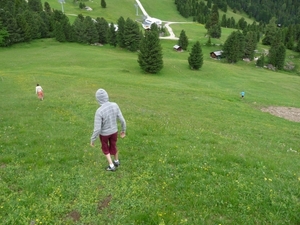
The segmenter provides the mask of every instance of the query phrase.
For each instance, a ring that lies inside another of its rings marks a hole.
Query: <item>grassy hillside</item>
[[[75,224],[76,220],[80,224],[241,224],[299,224],[299,124],[260,111],[261,107],[273,105],[277,106],[300,107],[298,99],[300,81],[299,77],[276,73],[242,64],[230,65],[206,58],[202,69],[198,72],[189,70],[187,63],[188,52],[180,54],[169,48],[171,41],[163,41],[165,67],[159,75],[145,75],[139,70],[136,54],[107,46],[99,47],[74,44],[62,44],[48,39],[28,44],[17,45],[1,51],[0,56],[2,60],[0,89],[1,121],[0,126],[1,164],[1,208],[0,217],[3,224]],[[105,172],[106,161],[97,144],[96,148],[89,147],[89,140],[93,127],[93,116],[98,105],[94,97],[95,91],[101,87],[107,90],[112,101],[118,102],[128,123],[127,137],[119,142],[121,166],[116,173]],[[34,88],[38,81],[45,89],[45,100],[41,102],[35,97]],[[246,97],[243,102],[239,96],[240,91],[246,91]]]
[[[292,74],[259,69],[252,63],[239,62],[233,65],[210,59],[209,53],[220,46],[203,46],[204,64],[200,71],[189,70],[187,60],[189,52],[177,53],[172,48],[176,41],[162,40],[164,68],[158,75],[143,74],[137,63],[137,54],[119,48],[82,45],[74,43],[59,43],[51,39],[45,39],[1,49],[0,92],[0,224],[104,224],[151,224],[155,225],[194,224],[299,224],[300,198],[300,185],[299,124],[261,111],[261,108],[271,106],[300,107],[300,77]],[[111,100],[118,103],[127,122],[127,137],[118,141],[121,165],[115,173],[104,171],[107,164],[97,141],[95,149],[88,145],[92,134],[94,113],[98,106],[94,96],[99,87],[107,90]],[[172,26],[177,36],[183,28],[190,39],[190,47],[197,39],[202,43],[206,42],[204,26],[196,24],[176,24]],[[40,83],[45,91],[45,101],[39,101],[35,94],[35,83]],[[222,38],[213,42],[221,45],[232,30],[222,29]],[[164,16],[163,11],[155,11],[149,6],[148,13],[156,17]],[[112,13],[102,16],[115,21],[120,16]],[[122,7],[117,7],[131,18],[127,4]],[[174,10],[174,15],[169,11],[171,20],[180,19]],[[246,91],[245,100],[240,98],[240,91]],[[60,5],[55,1],[49,1],[51,6]],[[91,12],[97,17],[100,8]],[[64,8],[73,7],[68,1]],[[173,7],[167,3],[159,5]],[[288,57],[294,54],[288,51]],[[296,57],[287,59],[300,60]],[[115,3],[120,1],[110,0]]]

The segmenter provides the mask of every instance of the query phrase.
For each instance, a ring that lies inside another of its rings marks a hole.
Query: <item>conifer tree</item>
[[[5,40],[5,42],[4,46],[8,46],[12,45],[21,41],[21,37],[19,32],[20,32],[19,28],[17,24],[16,18],[15,18],[11,16],[7,18],[7,23],[6,28],[9,35]]]
[[[280,45],[272,45],[269,51],[269,63],[273,65],[275,67],[280,70],[283,69],[285,60],[286,50],[285,45],[284,47],[283,43],[278,44]]]
[[[55,35],[55,39],[60,42],[64,42],[66,41],[66,37],[65,36],[62,24],[58,21],[56,21],[54,33]]]
[[[42,20],[43,27],[42,36],[43,38],[47,38],[51,37],[51,34],[54,29],[52,26],[51,21],[51,15],[49,14],[45,11],[41,12],[40,11],[40,16]]]
[[[300,38],[299,38],[296,46],[295,49],[296,52],[300,52]]]
[[[189,58],[188,56],[188,61],[189,65],[192,70],[198,70],[202,67],[203,63],[203,55],[201,46],[199,41],[197,41],[193,46]]]
[[[225,27],[226,28],[227,27],[227,23],[226,14],[223,14],[221,22],[221,27]]]
[[[246,22],[244,17],[242,17],[242,19],[241,17],[237,23],[237,28],[243,30],[247,27],[247,22]]]
[[[96,28],[95,23],[90,16],[86,16],[84,20],[83,24],[85,31],[85,35],[81,38],[83,38],[83,43],[87,43],[91,44],[95,43],[99,41],[99,38],[98,33]]]
[[[250,58],[248,59],[253,60],[254,56],[254,51],[256,48],[257,44],[256,37],[256,33],[251,31],[247,32],[247,33],[245,37],[245,44],[244,57],[246,58]]]
[[[220,38],[221,36],[221,28],[220,24],[214,24],[216,25],[212,25],[209,30],[209,35],[214,38]]]
[[[5,38],[7,38],[9,35],[6,29],[7,28],[4,28],[1,22],[1,19],[0,22],[0,46],[3,46]]]
[[[108,43],[112,46],[116,47],[117,45],[117,33],[115,27],[113,23],[111,23],[109,27],[108,36]]]
[[[52,11],[50,4],[47,2],[45,2],[44,5],[44,10],[47,14],[51,15]]]
[[[228,28],[232,28],[231,23],[231,18],[228,18],[226,24],[227,29]]]
[[[19,32],[20,36],[20,41],[25,42],[30,42],[32,40],[31,33],[29,25],[26,20],[26,16],[25,18],[24,14],[18,14],[16,18],[17,19],[17,23],[20,30]]]
[[[41,37],[41,33],[40,28],[41,24],[39,23],[41,22],[40,19],[39,15],[35,12],[29,11],[30,10],[25,10],[23,13],[25,17],[26,21],[28,24],[30,28],[30,35],[32,39],[37,39]]]
[[[159,38],[156,32],[151,32],[151,30],[149,31],[145,31],[145,34],[140,43],[138,58],[138,62],[142,70],[145,72],[154,74],[159,72],[163,67],[163,62],[162,49]]]
[[[39,12],[43,11],[43,7],[41,1],[42,0],[28,0],[28,5],[30,10],[35,12]]]
[[[81,43],[85,42],[84,41],[85,30],[84,23],[84,18],[82,14],[79,14],[76,18],[73,24],[74,36],[75,41]]]
[[[284,68],[286,53],[286,49],[283,43],[281,43],[281,44],[278,48],[277,52],[276,53],[277,57],[276,58],[276,65],[277,69],[282,70]]]
[[[270,50],[269,51],[269,63],[273,65],[275,67],[280,70],[283,69],[285,60],[286,53],[286,49],[284,45],[282,40],[281,31],[279,30],[277,30],[273,39]]]
[[[230,19],[231,28],[235,28],[236,26],[236,22],[234,18],[232,16]]]
[[[245,41],[244,43],[244,38],[243,34],[239,31],[235,31],[231,33],[226,40],[223,47],[223,55],[228,63],[235,63],[243,57],[244,53],[244,47]]]
[[[124,40],[126,48],[130,51],[137,51],[139,47],[140,37],[139,25],[136,22],[129,18],[126,19],[124,30]],[[158,33],[157,31],[156,33]]]
[[[156,32],[158,36],[159,34],[159,29],[156,23],[152,23],[150,27],[151,32]]]
[[[105,0],[101,0],[101,6],[102,8],[106,8],[106,1]]]
[[[285,32],[285,36],[284,43],[287,48],[288,49],[293,50],[294,48],[294,31],[292,25],[290,25],[287,29],[286,34]]]
[[[208,34],[213,38],[220,38],[221,36],[221,28],[219,20],[218,6],[215,3],[212,8],[212,10],[210,16],[210,22],[206,27],[208,30]]]
[[[126,46],[124,38],[125,24],[125,20],[122,16],[118,19],[117,23],[118,25],[117,40],[119,47],[123,48],[127,47]]]
[[[265,45],[272,45],[273,40],[275,37],[277,30],[276,23],[276,19],[274,18],[272,18],[266,28],[265,36],[262,40],[262,44]]]
[[[178,45],[182,47],[183,50],[187,50],[188,44],[189,44],[188,39],[184,30],[182,30],[180,34],[179,40],[178,41]]]
[[[98,37],[98,42],[102,44],[107,44],[108,42],[109,29],[109,25],[107,21],[102,17],[101,18],[97,17],[96,20],[95,26],[97,31]]]
[[[211,46],[212,45],[211,40],[211,38],[210,35],[206,44],[207,46]]]

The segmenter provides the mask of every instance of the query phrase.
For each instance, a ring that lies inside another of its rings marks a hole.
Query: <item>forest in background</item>
[[[229,38],[224,45],[223,50],[227,62],[234,63],[243,58],[248,58],[253,61],[256,44],[261,41],[263,45],[269,46],[270,50],[266,63],[272,64],[276,69],[284,69],[285,54],[285,50],[289,49],[300,53],[300,25],[299,21],[300,3],[291,0],[281,1],[271,1],[265,0],[257,1],[209,0],[205,1],[199,0],[174,0],[178,11],[183,17],[191,18],[195,21],[205,25],[210,43],[210,38],[220,38],[222,34],[222,27],[237,29]],[[129,18],[125,20],[121,15],[117,23],[118,27],[118,31],[116,31],[113,23],[109,24],[103,17],[93,18],[79,14],[71,25],[68,16],[61,11],[53,9],[47,1],[43,5],[41,0],[0,0],[0,46],[5,47],[18,43],[29,42],[35,39],[48,38],[54,38],[60,42],[75,42],[89,44],[93,44],[98,43],[121,47],[133,52],[139,50],[140,43],[143,33],[137,22]],[[252,24],[248,24],[243,16],[237,21],[232,17],[228,19],[226,13],[229,9],[237,13],[246,13],[255,20]],[[106,7],[102,0],[101,6]],[[263,62],[260,66],[264,65],[265,58]]]

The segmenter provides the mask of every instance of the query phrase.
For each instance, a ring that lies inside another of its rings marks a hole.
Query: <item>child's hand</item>
[[[90,144],[91,147],[94,147],[94,143],[92,141]]]
[[[122,131],[120,134],[120,137],[123,138],[126,136],[125,132]]]

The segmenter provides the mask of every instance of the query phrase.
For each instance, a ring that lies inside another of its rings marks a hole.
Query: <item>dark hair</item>
[[[36,85],[39,86],[39,84]]]

